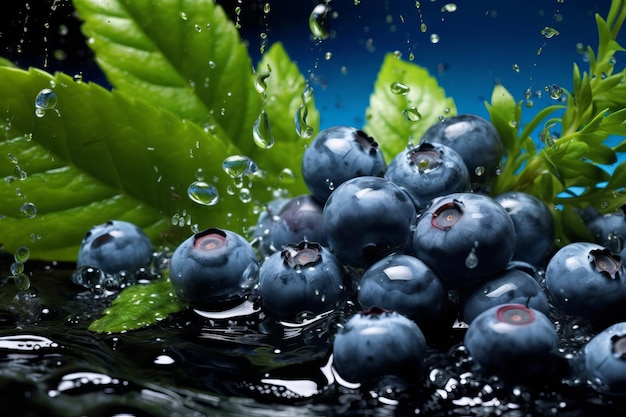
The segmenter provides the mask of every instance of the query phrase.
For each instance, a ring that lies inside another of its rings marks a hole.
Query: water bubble
[[[402,111],[402,115],[406,118],[405,119],[411,122],[416,122],[421,120],[422,119],[422,115],[421,114],[416,107],[412,106]]]
[[[296,131],[299,137],[303,139],[307,139],[311,137],[314,133],[314,129],[307,123],[308,111],[306,104],[303,104],[298,107],[294,119]]]
[[[547,86],[545,87],[545,91],[547,91],[552,99],[555,100],[559,100],[562,98],[563,94],[563,89],[559,86],[555,84],[551,84],[553,85]]]
[[[457,5],[454,3],[447,3],[449,4],[445,4],[441,9],[441,12],[455,12],[457,9]]]
[[[430,35],[430,42],[434,44],[435,44],[439,43],[440,39],[440,36],[437,34],[434,33]]]
[[[267,149],[271,148],[274,144],[274,139],[273,134],[270,127],[269,118],[265,109],[263,109],[254,124],[253,131],[253,138],[255,143],[259,148],[263,149]]]
[[[97,267],[86,265],[78,267],[73,273],[72,276],[72,282],[83,287],[93,289],[101,285],[105,277],[105,275],[103,271]]]
[[[23,273],[19,273],[21,274],[14,275],[13,277],[15,284],[17,288],[23,291],[28,290],[30,287],[30,281],[29,277],[25,274]]]
[[[542,34],[545,38],[549,39],[555,36],[559,35],[559,32],[555,29],[551,27],[545,26],[541,31],[541,36]]]
[[[27,218],[32,218],[36,217],[37,213],[37,208],[35,204],[28,202],[23,204],[20,208],[20,212],[24,214]]]
[[[226,158],[222,163],[222,168],[226,174],[233,178],[240,178],[244,176],[251,175],[255,174],[258,170],[258,167],[254,161],[248,157],[243,155],[233,155]]]
[[[390,89],[393,94],[401,95],[405,95],[409,93],[410,89],[410,87],[402,83],[398,82],[394,82],[390,85]]]
[[[196,203],[207,206],[215,205],[219,199],[219,195],[218,191],[216,187],[203,181],[194,181],[188,186],[187,193],[190,199]]]
[[[326,4],[319,4],[314,7],[309,17],[309,27],[314,39],[318,39],[323,40],[329,38],[328,21],[328,15],[331,8]]]
[[[37,95],[35,99],[35,112],[37,117],[43,117],[47,110],[54,109],[57,104],[57,97],[53,90],[49,88],[45,88],[40,91]]]
[[[28,247],[22,246],[15,250],[14,254],[14,258],[16,262],[25,262],[29,259],[30,253],[30,251]]]
[[[292,170],[288,168],[284,168],[279,174],[279,178],[282,182],[291,184],[295,182],[296,177]]]
[[[475,252],[475,249],[472,249],[468,255],[465,260],[465,264],[467,268],[472,269],[476,268],[478,264],[478,258]]]

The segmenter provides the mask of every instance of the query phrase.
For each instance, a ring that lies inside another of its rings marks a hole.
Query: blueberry
[[[140,228],[129,222],[117,220],[111,220],[91,228],[86,234],[81,244],[77,258],[77,267],[86,266],[97,267],[103,272],[109,274],[115,274],[123,271],[133,273],[137,272],[140,268],[145,267],[150,263],[153,252],[153,246],[150,240]]]
[[[289,199],[286,203],[281,205],[280,210],[276,213],[271,215],[271,220],[264,216],[256,227],[260,230],[254,234],[259,238],[259,246],[261,253],[265,256],[282,249],[285,245],[291,243],[296,244],[304,240],[316,242],[324,246],[328,246],[322,217],[323,205],[309,194]]]
[[[525,305],[541,312],[547,316],[550,312],[547,298],[543,290],[535,278],[522,270],[516,269],[508,269],[499,276],[482,283],[474,287],[469,291],[464,292],[461,297],[461,311],[462,317],[465,322],[470,323],[482,312],[490,308],[498,305],[515,303]]]
[[[394,310],[412,319],[422,328],[440,317],[447,299],[447,291],[435,273],[420,260],[412,256],[403,254],[391,254],[380,260],[365,270],[359,281],[358,290],[358,300],[361,306],[365,309],[377,307],[387,310]]]
[[[323,220],[330,248],[343,263],[356,267],[368,266],[390,253],[403,249],[408,242],[411,224],[416,216],[416,210],[408,195],[399,187],[385,178],[369,176],[362,176],[344,182],[332,193],[325,205],[323,212]]]
[[[458,153],[451,148],[441,144],[422,142],[416,147],[409,147],[398,154],[389,164],[385,173],[386,178],[406,190],[413,200],[418,210],[424,208],[433,198],[455,192],[470,191],[470,177],[468,169]]]
[[[619,254],[626,248],[626,216],[623,208],[614,212],[603,214],[598,214],[586,222],[586,224],[595,242],[605,247],[614,253]]]
[[[412,248],[414,254],[432,268],[448,289],[457,289],[492,277],[504,270],[512,257],[516,246],[516,235],[513,221],[504,208],[489,197],[483,195],[470,193],[454,193],[434,200],[432,205],[422,212],[413,233]]]
[[[597,390],[605,394],[622,396],[626,395],[626,322],[621,322],[612,325],[593,337],[587,344],[584,349],[585,365],[586,373],[590,383]]]
[[[302,173],[304,181],[313,196],[321,202],[324,203],[334,189],[347,180],[359,176],[381,176],[385,173],[386,164],[375,140],[363,132],[352,127],[344,126],[334,126],[321,131],[312,141],[309,147],[305,150],[302,161]]]
[[[492,307],[479,314],[469,326],[464,338],[464,344],[473,358],[485,372],[499,376],[504,379],[525,382],[531,382],[550,375],[560,364],[558,357],[559,338],[553,323],[543,313],[520,304],[506,304]]]
[[[231,231],[215,228],[209,228],[190,237],[180,244],[173,253],[170,263],[170,275],[173,287],[177,294],[192,305],[201,306],[209,304],[235,300],[247,296],[256,284],[258,265],[253,247],[247,240],[238,234]]]
[[[500,138],[494,126],[482,117],[472,114],[462,114],[446,118],[441,122],[432,125],[426,131],[420,140],[432,143],[440,143],[453,149],[461,156],[469,171],[473,185],[488,185],[497,174],[504,154],[504,148]]]
[[[608,249],[598,244],[589,242],[575,242],[562,247],[550,260],[545,271],[546,288],[549,298],[556,308],[569,315],[580,317],[596,323],[615,322],[626,316],[623,312],[623,307],[626,302],[626,279],[620,256],[611,253]]]
[[[516,191],[504,193],[493,198],[504,207],[511,217],[515,226],[517,238],[517,247],[512,259],[527,262],[539,267],[543,266],[555,248],[555,228],[553,216],[547,206],[539,199],[530,194]]]
[[[369,384],[374,383],[387,376],[395,376],[410,382],[421,380],[425,371],[425,360],[427,349],[426,341],[420,328],[412,321],[399,313],[373,309],[353,315],[337,333],[333,341],[333,365],[339,376],[348,382]]]
[[[292,320],[302,313],[319,314],[335,308],[343,299],[345,292],[344,273],[341,265],[334,255],[327,249],[317,243],[304,241],[297,244],[288,244],[282,251],[274,253],[265,259],[259,270],[259,293],[264,308],[275,317],[281,319]]]

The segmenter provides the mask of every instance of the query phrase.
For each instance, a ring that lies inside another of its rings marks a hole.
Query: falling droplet
[[[294,183],[296,178],[295,175],[292,170],[288,168],[284,168],[279,174],[279,179],[283,182],[289,184]]]
[[[37,208],[35,204],[28,202],[29,203],[25,203],[21,206],[20,210],[25,216],[29,218],[33,218],[36,217],[37,213]]]
[[[421,114],[416,107],[412,106],[402,111],[402,115],[406,118],[405,119],[411,122],[416,122],[421,120],[422,119],[422,115]]]
[[[551,27],[546,26],[541,30],[541,34],[546,38],[549,39],[555,36],[559,35],[559,32],[555,29]]]
[[[35,99],[35,112],[37,117],[43,117],[47,110],[54,109],[57,104],[57,97],[53,90],[46,88],[40,91],[37,95]]]
[[[189,185],[187,192],[188,195],[191,200],[201,205],[208,206],[215,205],[219,199],[219,195],[218,191],[214,185],[202,181],[195,181]]]
[[[401,95],[405,95],[409,93],[410,89],[410,87],[402,83],[395,81],[397,82],[393,82],[390,86],[390,89],[393,94]]]
[[[271,71],[268,66],[268,71],[266,71],[259,73],[255,79],[255,88],[259,93],[264,94],[266,89],[267,89],[267,79],[270,75]]]
[[[265,14],[268,14],[271,10],[271,8],[270,3],[265,3],[264,6],[263,10]]]
[[[263,149],[267,149],[271,148],[274,144],[274,139],[273,134],[270,127],[269,118],[265,109],[263,109],[254,124],[253,131],[253,138],[255,143],[259,148]]]
[[[306,104],[303,104],[298,107],[294,119],[296,131],[299,137],[303,139],[308,139],[313,135],[314,131],[312,127],[307,123],[308,111]]]
[[[30,251],[28,247],[22,246],[15,250],[14,254],[14,258],[16,262],[24,263],[28,260],[30,255]]]
[[[516,63],[512,65],[512,69],[517,73],[519,74],[520,72],[520,68],[518,64]]]
[[[441,9],[441,12],[455,12],[457,9],[457,5],[454,3],[447,3],[449,4],[445,4]]]
[[[465,264],[467,268],[472,269],[476,268],[477,264],[478,266],[478,261],[479,261],[474,249],[472,249],[468,255],[465,260]]]
[[[547,91],[552,99],[555,100],[559,100],[562,98],[563,94],[563,89],[559,86],[555,84],[551,84],[553,85],[547,86],[545,87],[545,91]]]
[[[24,263],[20,262],[13,262],[10,266],[10,271],[11,275],[16,275],[20,274],[24,272]]]
[[[304,89],[302,94],[302,98],[304,103],[307,104],[312,101],[314,93],[314,89],[309,85],[307,84]]]
[[[328,25],[328,15],[331,8],[326,4],[317,4],[314,8],[310,15],[309,20],[309,27],[314,39],[319,39],[323,40],[329,38]]]
[[[25,274],[24,273],[20,273],[20,274],[14,276],[14,281],[18,289],[22,290],[24,291],[29,289],[30,287],[30,281],[29,277]]]
[[[437,34],[434,33],[430,35],[430,42],[434,44],[435,44],[439,43],[440,39],[440,36]]]
[[[420,26],[420,30],[423,34],[424,33],[427,31],[427,25],[425,23],[421,23]]]
[[[254,161],[248,157],[243,155],[233,155],[226,158],[222,163],[222,168],[226,174],[233,178],[240,178],[247,175],[253,175],[258,171],[258,167]]]

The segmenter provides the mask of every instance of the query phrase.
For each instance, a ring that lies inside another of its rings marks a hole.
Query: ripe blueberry
[[[231,301],[246,296],[256,285],[258,266],[254,250],[250,243],[241,236],[231,231],[215,228],[209,228],[190,237],[177,247],[172,256],[170,263],[170,275],[173,287],[178,295],[193,305],[201,306],[210,303],[216,303],[224,301]]]
[[[324,203],[334,189],[347,180],[359,176],[383,176],[386,166],[382,153],[374,139],[368,136],[363,132],[352,127],[344,126],[334,126],[321,131],[312,141],[309,147],[305,150],[302,161],[302,173],[304,181],[313,196],[321,202]]]
[[[406,193],[401,188],[383,177],[362,176],[344,182],[332,193],[325,205],[323,212],[323,220],[330,248],[343,263],[356,267],[364,267],[372,264],[386,255],[404,248],[409,239],[410,227],[416,215],[415,207]]]
[[[557,359],[559,338],[553,323],[543,313],[520,304],[506,304],[492,307],[478,315],[469,326],[464,339],[464,343],[472,357],[486,372],[497,375],[505,379],[510,380],[529,382],[549,375],[560,363]]]
[[[335,308],[342,299],[345,292],[344,276],[342,266],[333,254],[327,249],[317,243],[304,241],[296,244],[287,244],[282,251],[276,252],[266,258],[259,270],[259,293],[264,308],[277,318],[282,319],[293,320],[301,313],[319,314]]]
[[[414,255],[424,261],[437,275],[449,289],[457,289],[492,277],[504,270],[513,256],[516,245],[516,236],[513,221],[503,207],[487,196],[470,193],[456,193],[434,199],[432,205],[423,212],[416,225],[412,239]]]
[[[408,381],[416,381],[422,378],[425,371],[425,359],[427,351],[427,346],[423,333],[415,323],[406,317],[396,312],[383,311],[377,308],[353,315],[336,334],[333,343],[333,365],[340,377],[347,381],[357,383],[375,383],[385,376],[395,376]]]
[[[592,386],[601,393],[612,395],[626,395],[626,322],[621,322],[612,325],[598,334],[590,340],[584,348],[585,366],[587,376]]]
[[[421,142],[417,147],[409,147],[398,154],[389,164],[385,173],[385,177],[397,185],[405,189],[413,200],[418,210],[424,208],[433,198],[455,192],[470,191],[470,177],[468,169],[458,153],[447,146],[436,143]]]
[[[128,222],[117,220],[111,220],[91,228],[84,237],[77,257],[77,267],[86,266],[98,267],[103,273],[114,274],[123,271],[133,273],[149,264],[153,253],[153,246],[146,234],[137,226]]]

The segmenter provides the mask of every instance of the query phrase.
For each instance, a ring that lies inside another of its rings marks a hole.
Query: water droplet
[[[17,288],[23,291],[28,290],[30,287],[30,281],[29,277],[25,274],[21,273],[14,276],[13,276],[15,284],[16,284]]]
[[[202,30],[202,28],[197,24],[195,24],[194,27],[196,31],[200,33]]]
[[[402,83],[398,82],[394,82],[390,85],[390,89],[393,94],[401,95],[405,95],[409,93],[410,89],[410,87]]]
[[[37,208],[35,204],[28,202],[23,204],[20,208],[20,210],[25,216],[29,218],[33,218],[36,217],[37,213]]]
[[[609,207],[609,203],[607,201],[603,201],[600,206],[603,209],[605,209]]]
[[[35,112],[37,117],[43,117],[46,111],[55,108],[57,104],[57,97],[53,90],[46,88],[40,91],[37,95],[35,99]]]
[[[309,27],[314,39],[319,39],[323,40],[329,38],[328,23],[328,14],[331,8],[326,4],[319,4],[314,7],[311,13],[309,19]]]
[[[201,205],[209,206],[214,205],[218,202],[219,198],[219,194],[216,187],[203,181],[195,181],[189,185],[187,192],[188,195],[191,200]]]
[[[217,65],[216,64],[214,61],[210,60],[209,62],[209,66],[211,69],[215,69]]]
[[[248,157],[243,155],[233,155],[226,158],[222,163],[222,168],[226,174],[233,178],[241,178],[241,177],[255,174],[258,170],[258,167],[254,161]]]
[[[413,122],[416,122],[421,120],[422,119],[422,115],[421,114],[416,107],[412,106],[402,111],[402,115],[404,116],[406,120]]]
[[[295,182],[296,177],[292,170],[288,168],[284,168],[279,174],[279,178],[282,182],[290,184]]]
[[[311,86],[307,84],[304,89],[302,94],[302,98],[304,103],[307,104],[312,100],[314,94],[314,90]]]
[[[255,143],[259,148],[263,149],[267,149],[271,148],[274,144],[274,139],[273,134],[270,127],[269,118],[265,109],[263,109],[254,124],[253,131],[253,138]]]
[[[28,260],[30,255],[30,251],[28,247],[22,246],[15,250],[14,254],[14,258],[16,262],[19,262],[23,263],[27,261]]]
[[[14,155],[10,153],[8,153],[8,157],[12,164],[18,164],[18,158]]]
[[[447,3],[449,4],[445,4],[441,9],[441,12],[455,12],[457,9],[457,5],[454,3]]]
[[[519,74],[520,72],[520,68],[518,64],[516,63],[515,62],[512,66],[512,68],[515,72]]]
[[[298,107],[294,119],[296,131],[299,136],[304,139],[310,138],[314,134],[314,129],[307,124],[308,110],[306,104],[303,104]]]
[[[555,36],[559,35],[559,32],[555,29],[551,27],[546,26],[541,30],[541,34],[546,38],[549,39]]]
[[[563,89],[559,86],[555,84],[551,84],[553,85],[547,86],[545,87],[545,91],[547,91],[552,99],[555,100],[559,100],[562,98],[563,94]]]
[[[10,271],[11,275],[17,275],[23,273],[24,269],[24,263],[20,262],[13,262],[10,266]]]
[[[271,8],[270,3],[265,3],[264,6],[263,11],[266,15],[267,14],[271,11]]]
[[[485,169],[484,166],[477,166],[474,171],[477,176],[481,176],[485,173]]]
[[[79,267],[73,272],[72,277],[72,282],[83,287],[93,289],[101,285],[105,277],[103,271],[96,267],[87,265]]]
[[[440,36],[437,34],[434,33],[430,35],[430,42],[434,44],[435,44],[439,43],[440,39]]]
[[[412,51],[409,55],[409,61],[412,61],[410,62],[414,61],[415,57],[414,53]]]
[[[203,169],[202,168],[198,168],[196,171],[196,175],[195,176],[197,181],[203,181],[205,178],[205,173]]]
[[[609,60],[610,65],[614,66],[617,62],[616,58],[613,55]]]
[[[255,79],[255,88],[259,93],[264,94],[267,87],[267,78],[270,76],[271,70],[268,65],[268,71],[264,71],[258,74],[256,78]]]
[[[477,264],[478,266],[478,261],[479,261],[474,249],[472,249],[468,255],[465,260],[465,264],[467,268],[472,269],[476,268]]]
[[[328,51],[327,51],[324,56],[324,58],[327,62],[328,61],[332,58],[332,52]]]
[[[187,21],[188,19],[188,17],[186,13],[182,11],[179,14],[179,16],[182,20]]]
[[[83,80],[83,75],[81,71],[73,76],[73,81],[77,83],[81,83]]]
[[[425,23],[421,23],[420,26],[420,30],[423,34],[424,33],[427,31],[427,25]]]
[[[252,199],[252,195],[250,189],[246,188],[241,188],[239,192],[239,198],[242,203],[249,203]]]

